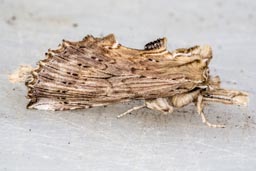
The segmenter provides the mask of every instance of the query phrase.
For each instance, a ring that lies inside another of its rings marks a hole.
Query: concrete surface
[[[185,1],[172,1],[168,0],[156,1],[143,0],[137,1],[116,1],[112,0],[104,1],[67,0],[55,1],[45,0],[41,1],[25,0],[0,0],[0,72],[0,170],[22,170],[27,171],[48,170],[200,170],[204,171],[217,170],[256,170],[256,132],[255,95],[256,71],[255,67],[256,23],[256,1],[251,0]],[[212,73],[221,75],[224,87],[249,91],[251,100],[248,108],[243,108],[214,104],[207,107],[206,112],[209,119],[213,122],[227,124],[227,128],[223,129],[207,128],[201,121],[192,105],[179,110],[168,116],[164,116],[159,113],[145,109],[121,119],[116,119],[116,115],[141,102],[135,102],[85,110],[61,112],[47,112],[24,109],[27,102],[25,98],[27,88],[22,84],[10,84],[6,76],[21,64],[29,64],[33,65],[44,56],[44,52],[49,48],[55,48],[63,38],[70,40],[79,40],[88,33],[97,36],[105,35],[109,33],[115,33],[118,40],[124,45],[137,48],[143,48],[144,44],[159,37],[166,36],[169,40],[168,45],[170,50],[180,47],[187,47],[197,44],[211,44],[215,53],[211,66]]]

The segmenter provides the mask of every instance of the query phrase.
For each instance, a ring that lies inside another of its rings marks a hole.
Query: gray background
[[[59,1],[45,0],[40,1],[30,0],[0,0],[0,103],[0,170],[128,170],[256,170],[256,132],[255,95],[256,71],[255,67],[256,23],[256,1],[251,0],[185,1],[172,1],[168,0],[156,1],[143,0],[137,1],[118,1],[110,0],[106,1],[64,0]],[[168,116],[164,116],[159,113],[145,109],[136,112],[121,119],[116,119],[116,115],[140,103],[134,102],[84,110],[60,112],[48,112],[24,109],[27,102],[25,98],[27,88],[22,84],[12,84],[8,82],[7,76],[21,64],[30,64],[34,66],[38,60],[44,58],[44,53],[49,48],[56,48],[63,38],[69,40],[80,40],[87,34],[101,36],[110,33],[114,33],[121,44],[136,48],[143,48],[146,43],[164,35],[168,38],[168,46],[170,50],[181,47],[187,47],[197,44],[209,44],[213,47],[214,55],[211,65],[211,73],[220,75],[224,87],[248,91],[250,95],[250,103],[248,108],[218,104],[213,104],[206,107],[206,113],[210,121],[214,123],[224,123],[228,126],[223,129],[217,129],[209,128],[201,123],[201,119],[196,114],[195,107],[191,105],[179,110]]]

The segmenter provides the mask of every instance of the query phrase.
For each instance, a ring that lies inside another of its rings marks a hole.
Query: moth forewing
[[[171,52],[167,51],[167,38],[161,38],[146,44],[144,49],[134,49],[123,46],[116,40],[114,34],[101,38],[96,38],[90,35],[85,37],[82,41],[74,42],[64,40],[57,50],[52,50],[50,48],[46,54],[46,58],[38,62],[38,67],[33,70],[27,82],[29,103],[27,108],[32,108],[46,110],[67,110],[88,108],[139,99],[147,101],[143,106],[137,107],[134,110],[147,107],[165,112],[171,112],[174,107],[178,108],[197,100],[200,95],[208,90],[210,86],[209,63],[212,57],[212,51],[210,46],[194,46],[190,48],[178,49]],[[206,100],[206,97],[202,95],[202,100]]]

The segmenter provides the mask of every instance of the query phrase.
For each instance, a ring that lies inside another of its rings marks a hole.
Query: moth
[[[28,92],[27,96],[29,100],[27,108],[31,109],[48,110],[67,110],[82,109],[113,104],[133,100],[143,100],[144,104],[133,108],[119,115],[121,117],[138,109],[145,108],[160,111],[165,114],[172,113],[175,108],[180,108],[194,102],[199,115],[204,123],[211,127],[224,127],[224,125],[212,124],[207,120],[203,111],[204,105],[210,102],[218,102],[226,104],[246,105],[248,100],[248,93],[234,90],[227,90],[220,87],[220,78],[211,76],[209,70],[209,64],[212,58],[212,51],[211,47],[207,45],[188,48],[177,49],[171,52],[166,49],[167,43],[167,39],[163,38],[147,43],[143,49],[135,49],[126,47],[119,44],[113,33],[101,38],[97,38],[90,35],[86,36],[82,41],[74,42],[64,40],[55,51],[50,49],[45,53],[46,58],[38,62],[38,66],[32,70],[25,83],[28,88]]]

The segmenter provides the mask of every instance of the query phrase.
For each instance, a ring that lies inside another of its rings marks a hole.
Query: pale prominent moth
[[[212,58],[212,51],[210,46],[196,46],[186,49],[178,49],[171,52],[166,50],[167,39],[163,38],[146,44],[144,49],[140,50],[130,48],[123,46],[117,42],[114,35],[112,34],[102,38],[96,38],[92,36],[86,36],[82,41],[72,42],[64,40],[57,50],[48,50],[45,59],[38,62],[38,67],[32,70],[30,75],[25,82],[28,89],[27,97],[31,100],[26,107],[43,110],[68,110],[88,108],[99,106],[140,99],[144,100],[144,105],[137,106],[118,116],[119,117],[138,109],[146,107],[147,108],[160,111],[164,113],[171,113],[174,108],[180,108],[192,102],[196,104],[197,110],[203,122],[212,127],[223,127],[223,125],[210,124],[207,120],[203,112],[203,104],[209,102],[219,102],[227,104],[247,105],[247,93],[240,91],[222,89],[220,86],[220,81],[219,77],[212,77],[209,73],[209,63]]]

